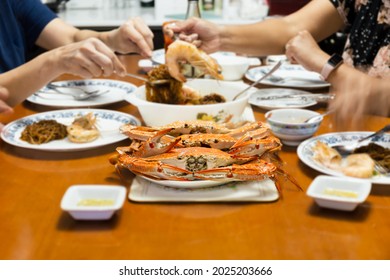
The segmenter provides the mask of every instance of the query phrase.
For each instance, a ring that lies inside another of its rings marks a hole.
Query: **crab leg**
[[[146,160],[142,158],[136,158],[125,154],[119,156],[118,163],[120,166],[126,168],[134,173],[156,179],[165,180],[181,180],[186,181],[192,179],[192,172],[186,170],[172,165],[166,164],[159,161],[152,161]]]
[[[229,153],[235,155],[242,155],[251,156],[256,155],[260,156],[264,154],[266,152],[276,151],[281,149],[282,145],[279,139],[275,137],[271,136],[270,137],[263,139],[256,139],[247,141],[240,144],[235,145],[235,147],[231,149],[230,149]]]

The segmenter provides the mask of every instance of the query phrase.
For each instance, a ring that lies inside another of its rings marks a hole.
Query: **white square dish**
[[[126,188],[121,186],[103,185],[73,185],[66,190],[61,202],[61,209],[68,212],[75,220],[106,220],[111,218],[115,212],[123,206],[126,195]]]
[[[340,210],[349,211],[353,211],[358,205],[366,200],[371,190],[371,182],[368,180],[343,177],[337,177],[322,175],[315,178],[307,190],[307,195],[313,198],[320,207],[330,208]]]

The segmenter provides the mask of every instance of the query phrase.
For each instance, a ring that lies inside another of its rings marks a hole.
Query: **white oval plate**
[[[346,144],[354,142],[374,132],[340,132],[338,133],[332,133],[320,135],[306,140],[299,145],[297,151],[298,156],[305,164],[314,169],[322,173],[329,175],[345,177],[349,177],[340,172],[330,169],[324,166],[313,159],[313,153],[312,149],[316,142],[317,141],[321,141],[331,146],[342,144]],[[371,138],[375,143],[382,146],[386,148],[390,148],[390,134],[385,134],[378,137]],[[390,177],[386,177],[378,175],[368,179],[373,183],[386,185],[390,184]]]
[[[251,94],[249,99],[249,103],[264,109],[270,110],[274,109],[287,108],[303,108],[315,105],[317,103],[314,99],[306,98],[284,98],[279,96],[305,95],[312,94],[312,93],[304,91],[292,89],[275,88],[271,89],[261,89]]]
[[[191,189],[200,188],[204,188],[222,185],[232,181],[221,181],[203,180],[185,181],[165,180],[158,180],[143,176],[139,175],[137,175],[146,180],[162,186],[164,186],[176,188],[193,188]]]
[[[138,87],[130,83],[122,81],[103,79],[91,79],[89,80],[73,80],[53,82],[53,84],[64,86],[75,87],[81,88],[88,91],[100,90],[101,91],[110,91],[105,94],[89,99],[83,100],[76,100],[72,97],[56,93],[56,92],[45,87],[36,93],[30,96],[27,100],[35,104],[56,107],[96,107],[110,104],[122,101]],[[67,92],[79,92],[72,88],[63,90]]]
[[[275,71],[273,75],[269,78],[264,79],[261,83],[267,85],[278,86],[282,87],[315,88],[322,88],[330,86],[330,84],[322,80],[321,79],[318,73],[306,70],[300,65],[282,64],[279,69]],[[254,82],[258,80],[262,76],[271,70],[273,66],[271,65],[269,66],[261,66],[249,69],[244,77]],[[275,82],[271,80],[273,76],[285,78],[285,80]]]
[[[1,138],[6,142],[12,145],[19,147],[37,150],[52,151],[58,152],[67,151],[73,151],[86,150],[121,141],[129,137],[127,137],[119,132],[119,128],[121,125],[129,123],[135,125],[140,125],[141,123],[137,118],[131,115],[115,111],[98,109],[73,109],[69,110],[60,110],[50,111],[29,116],[12,122],[5,126],[1,133]],[[98,128],[102,135],[94,141],[87,143],[73,143],[67,139],[55,140],[39,145],[31,144],[20,139],[21,134],[26,126],[35,122],[46,119],[46,120],[53,119],[65,125],[70,125],[77,116],[84,115],[90,112],[93,112],[97,119],[97,124]]]

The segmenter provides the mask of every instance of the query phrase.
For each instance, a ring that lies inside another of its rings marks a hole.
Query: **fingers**
[[[123,32],[125,33],[125,38],[126,38],[135,44],[138,49],[140,54],[144,56],[151,57],[152,55],[153,43],[153,39],[154,35],[147,25],[145,24],[141,18],[135,18],[128,21],[124,24]]]
[[[13,110],[5,101],[8,99],[9,95],[8,90],[5,88],[1,86],[0,87],[0,113],[8,113],[13,111]]]

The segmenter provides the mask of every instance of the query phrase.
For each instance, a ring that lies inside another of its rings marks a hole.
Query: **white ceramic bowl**
[[[346,177],[336,177],[321,175],[315,178],[307,190],[307,195],[313,198],[320,207],[336,209],[338,210],[351,211],[355,209],[358,205],[366,200],[371,190],[371,183],[369,180],[357,179]]]
[[[180,120],[194,120],[198,119],[199,114],[205,114],[210,117],[216,117],[220,116],[223,118],[229,115],[233,115],[233,117],[240,118],[248,102],[250,93],[254,91],[253,89],[249,90],[244,94],[240,96],[237,100],[232,101],[233,97],[239,92],[249,86],[242,82],[236,82],[220,81],[209,79],[195,79],[191,81],[188,81],[186,84],[204,95],[212,93],[217,93],[223,95],[226,99],[225,103],[201,105],[182,105],[164,104],[146,101],[145,86],[141,86],[133,93],[126,97],[127,101],[137,107],[146,125],[151,126],[161,126]]]
[[[284,144],[292,146],[297,146],[301,142],[306,139],[312,136],[318,129],[323,119],[324,118],[320,117],[316,120],[312,122],[308,123],[304,123],[305,120],[311,117],[316,116],[321,114],[314,111],[303,109],[297,109],[277,109],[269,111],[265,115],[267,122],[270,126],[272,131],[275,136],[281,139]]]
[[[211,55],[221,67],[222,72],[221,73],[226,81],[232,81],[241,80],[250,66],[261,65],[260,60],[256,58],[250,58],[242,56],[231,55],[227,55],[223,53],[216,53]]]
[[[74,185],[69,187],[62,198],[61,205],[62,210],[67,211],[74,219],[81,220],[106,220],[111,218],[113,214],[123,206],[126,195],[126,190],[123,186],[100,185]]]

